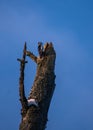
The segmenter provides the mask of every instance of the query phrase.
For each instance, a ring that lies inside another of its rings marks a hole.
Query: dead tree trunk
[[[25,44],[23,53],[23,57],[22,59],[18,59],[20,62],[20,74],[19,85],[19,89],[20,99],[22,107],[21,116],[22,114],[22,119],[20,125],[19,130],[45,130],[47,121],[48,112],[50,104],[53,94],[55,87],[55,73],[54,75],[55,62],[56,54],[53,46],[52,43],[46,43],[43,49],[40,49],[40,46],[39,49],[40,53],[38,54],[42,54],[38,57],[37,57],[32,53],[30,51],[26,51],[26,44]],[[26,55],[30,57],[37,65],[37,69],[35,79],[29,95],[27,99],[25,96],[24,87],[24,75],[25,63],[28,63],[25,60]]]

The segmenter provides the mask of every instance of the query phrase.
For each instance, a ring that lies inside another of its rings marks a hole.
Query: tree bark
[[[19,130],[45,130],[47,121],[48,119],[48,112],[50,104],[53,94],[55,87],[55,72],[54,74],[55,64],[56,54],[52,43],[46,43],[44,46],[42,58],[41,56],[37,57],[32,53],[30,51],[26,51],[26,43],[24,47],[23,56],[22,60],[18,59],[20,62],[20,74],[19,85],[19,89],[20,99],[22,107],[22,113],[21,111],[22,119],[19,128]],[[24,75],[25,63],[28,63],[25,61],[25,57],[26,55],[30,57],[37,65],[37,67],[35,79],[29,95],[27,99],[25,96],[24,87]]]

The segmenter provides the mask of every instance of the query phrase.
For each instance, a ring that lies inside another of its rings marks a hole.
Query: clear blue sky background
[[[21,118],[20,114],[20,110],[21,106],[19,100],[18,86],[19,74],[19,64],[16,59],[21,58],[23,46],[25,41],[27,41],[28,50],[30,50],[37,55],[37,42],[40,41],[45,42],[43,43],[53,41],[54,45],[57,55],[55,73],[56,71],[56,87],[49,112],[49,119],[46,130],[93,130],[93,0],[14,0],[0,0],[0,105],[0,130],[18,130],[19,125]],[[27,59],[29,63],[26,65],[25,78],[25,83],[26,95],[28,96],[31,87],[34,79],[36,68],[35,64],[28,57]]]

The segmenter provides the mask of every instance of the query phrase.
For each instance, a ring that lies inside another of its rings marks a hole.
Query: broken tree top
[[[43,47],[43,45],[40,41],[38,44],[38,52],[39,56],[38,57],[34,55],[31,51],[27,51],[26,48],[26,44],[25,44],[23,52],[23,58],[17,60],[20,61],[20,70],[19,87],[19,94],[22,107],[21,116],[22,114],[22,121],[20,125],[20,130],[44,130],[47,121],[47,117],[48,111],[53,94],[55,87],[55,72],[54,74],[55,64],[56,54],[52,43],[45,43]],[[36,75],[29,95],[27,99],[25,95],[24,82],[24,75],[25,63],[27,63],[27,61],[25,61],[26,55],[30,57],[37,65]]]
[[[31,57],[31,59],[35,61],[37,63],[39,61],[36,61],[40,58],[44,58],[45,56],[54,55],[55,55],[55,50],[54,52],[53,44],[52,43],[48,43],[44,44],[44,47],[43,44],[40,42],[38,42],[38,49],[39,57],[37,57],[32,53],[30,51],[26,51],[26,55]],[[37,58],[38,58],[38,59],[37,60]]]
[[[34,60],[37,65],[37,69],[35,78],[34,83],[32,87],[31,92],[29,96],[29,98],[33,98],[37,100],[39,101],[37,102],[41,101],[41,97],[43,96],[39,96],[42,94],[38,93],[37,92],[38,96],[36,94],[37,91],[40,92],[38,91],[42,89],[39,89],[41,82],[43,83],[43,82],[47,80],[45,79],[48,79],[52,72],[54,73],[55,62],[56,54],[52,43],[48,43],[44,44],[44,45],[43,47],[42,43],[38,43],[38,49],[39,57],[37,57],[32,53],[30,51],[26,51],[26,55],[28,56],[33,60]],[[43,86],[47,85],[45,83],[44,82]],[[44,95],[44,92],[43,93]]]

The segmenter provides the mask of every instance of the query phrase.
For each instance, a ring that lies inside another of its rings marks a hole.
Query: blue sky
[[[46,130],[89,130],[93,130],[93,1],[91,0],[46,0],[48,1],[40,0],[22,0],[18,1],[10,0],[0,0],[0,67],[0,103],[1,101],[0,109],[0,130],[16,130],[18,129],[21,117],[20,114],[20,110],[21,106],[19,100],[18,86],[19,74],[19,64],[16,59],[22,57],[22,51],[25,40],[27,43],[28,50],[30,50],[37,55],[37,42],[42,41],[43,43],[53,41],[54,45],[57,55],[55,72],[56,74],[56,87],[54,95],[51,104],[49,112],[49,119]],[[29,63],[26,65],[25,78],[25,85],[26,95],[28,96],[31,87],[34,79],[36,68],[35,64],[28,58],[27,59]]]

